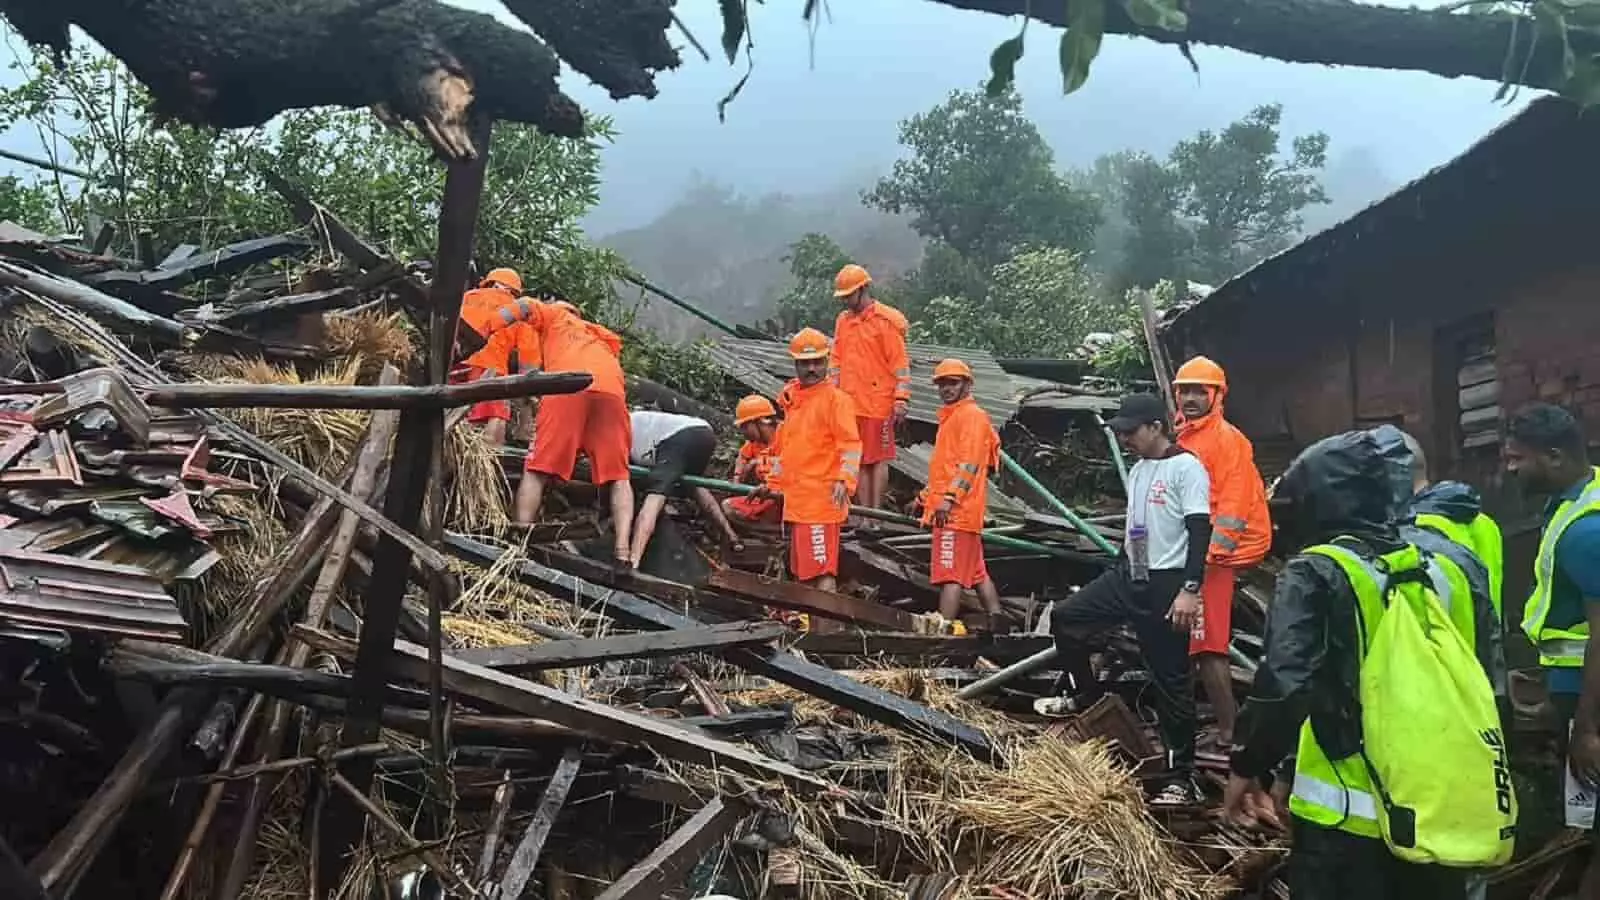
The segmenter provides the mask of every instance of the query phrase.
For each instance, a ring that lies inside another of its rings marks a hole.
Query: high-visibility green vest
[[[1535,586],[1525,608],[1522,626],[1524,632],[1539,650],[1541,665],[1549,667],[1582,667],[1589,631],[1586,618],[1566,627],[1556,627],[1546,624],[1551,611],[1556,570],[1556,549],[1566,529],[1581,517],[1600,510],[1600,468],[1595,468],[1590,480],[1575,500],[1567,500],[1558,505],[1543,531],[1534,565]]]
[[[1443,515],[1430,513],[1416,515],[1416,524],[1437,532],[1453,542],[1464,547],[1476,555],[1486,568],[1489,580],[1490,599],[1498,621],[1503,621],[1501,592],[1503,576],[1503,545],[1501,532],[1496,522],[1486,514],[1480,513],[1469,523],[1462,523]]]
[[[1309,719],[1300,730],[1290,808],[1293,814],[1311,823],[1365,837],[1381,838],[1378,803],[1366,764],[1359,753],[1337,760],[1329,759],[1318,743]],[[1333,543],[1314,546],[1303,552],[1321,555],[1337,562],[1351,585],[1359,603],[1358,631],[1359,653],[1362,657],[1386,610],[1382,593],[1385,577],[1374,562],[1345,547]],[[1422,560],[1427,576],[1454,624],[1465,621],[1470,629],[1473,624],[1471,593],[1468,581],[1461,569],[1442,556],[1430,555]],[[1472,631],[1461,632],[1470,644]]]

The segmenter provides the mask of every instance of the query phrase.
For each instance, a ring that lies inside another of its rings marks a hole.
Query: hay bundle
[[[225,410],[227,415],[299,463],[327,478],[337,477],[366,430],[370,414],[362,410],[248,408]],[[352,357],[331,362],[308,379],[290,367],[276,366],[257,358],[209,356],[188,358],[186,365],[212,382],[272,385],[316,385],[349,386],[357,384],[363,364],[362,358]]]
[[[404,373],[417,354],[412,332],[402,314],[367,311],[341,315],[331,314],[324,317],[323,348],[334,356],[360,358],[365,364],[362,373],[363,383],[374,381],[385,364],[392,365]]]

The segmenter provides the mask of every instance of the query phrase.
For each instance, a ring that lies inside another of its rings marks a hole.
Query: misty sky
[[[575,72],[565,71],[562,86],[590,110],[613,117],[620,140],[605,153],[604,199],[587,224],[596,235],[645,223],[669,203],[697,171],[749,192],[801,193],[860,179],[885,167],[897,155],[896,122],[936,104],[951,90],[975,86],[988,76],[988,55],[995,44],[1015,33],[1019,20],[946,8],[924,0],[834,0],[813,44],[801,15],[803,0],[773,0],[751,4],[756,72],[720,124],[715,105],[744,71],[720,57],[720,18],[713,0],[679,0],[679,13],[714,58],[709,64],[689,50],[683,68],[660,77],[657,99],[614,102]],[[1324,130],[1331,136],[1330,160],[1361,145],[1370,149],[1390,178],[1405,182],[1456,155],[1513,111],[1492,101],[1495,84],[1420,74],[1283,64],[1224,49],[1195,47],[1200,73],[1196,76],[1176,48],[1130,38],[1108,37],[1085,89],[1063,97],[1055,55],[1059,31],[1033,23],[1018,74],[1027,109],[1065,164],[1085,164],[1099,154],[1129,147],[1159,152],[1198,129],[1222,126],[1261,103],[1282,102],[1289,133]],[[496,0],[455,0],[514,22]]]
[[[899,120],[937,104],[953,89],[974,87],[987,77],[992,46],[1015,33],[1019,21],[947,8],[925,0],[832,0],[814,41],[800,15],[804,0],[770,0],[752,5],[756,69],[747,87],[719,124],[715,105],[744,72],[720,56],[720,20],[714,0],[679,0],[679,13],[715,58],[709,64],[689,50],[683,68],[662,76],[657,99],[616,102],[570,69],[563,74],[563,87],[591,111],[613,117],[620,137],[606,152],[602,203],[586,223],[595,236],[645,223],[663,210],[699,172],[748,193],[801,193],[864,182],[897,156],[896,127]],[[1200,128],[1222,126],[1261,103],[1282,102],[1289,133],[1323,129],[1331,135],[1330,162],[1359,147],[1368,149],[1390,179],[1401,183],[1454,156],[1512,112],[1491,100],[1496,85],[1421,74],[1289,65],[1216,48],[1194,48],[1201,70],[1196,76],[1175,48],[1129,38],[1109,37],[1085,89],[1062,97],[1056,59],[1057,31],[1034,23],[1018,74],[1028,112],[1051,142],[1063,164],[1083,165],[1099,154],[1129,147],[1159,152]],[[15,151],[39,153],[39,139],[27,129],[12,129],[0,144]],[[452,0],[521,27],[496,0]],[[16,72],[3,72],[0,82],[15,84]]]

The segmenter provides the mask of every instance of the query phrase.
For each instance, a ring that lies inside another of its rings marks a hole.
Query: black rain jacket
[[[1299,554],[1288,561],[1278,579],[1266,622],[1263,659],[1239,717],[1231,763],[1233,774],[1261,779],[1295,749],[1301,725],[1308,719],[1320,745],[1333,759],[1355,754],[1361,742],[1356,595],[1340,566],[1321,555]],[[1403,542],[1391,520],[1393,499],[1385,457],[1372,433],[1358,431],[1328,437],[1303,450],[1280,479],[1274,496],[1288,501],[1286,515],[1278,519],[1294,546],[1305,547],[1343,537],[1342,544],[1364,555],[1374,556],[1401,548]]]

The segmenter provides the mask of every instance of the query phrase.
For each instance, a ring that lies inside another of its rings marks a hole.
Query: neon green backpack
[[[1452,623],[1446,604],[1473,602],[1464,575],[1447,560],[1424,555],[1411,545],[1368,561],[1342,546],[1316,548],[1341,564],[1358,596],[1364,654],[1359,675],[1364,759],[1380,801],[1379,828],[1395,856],[1412,863],[1463,867],[1491,867],[1507,863],[1513,855],[1517,807],[1505,741],[1491,685],[1474,652]]]

